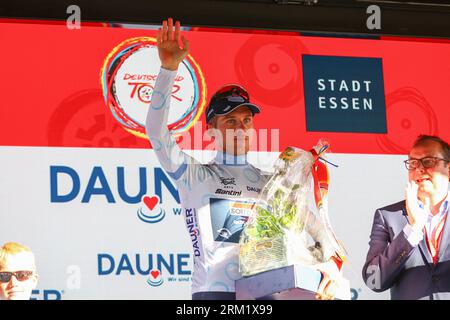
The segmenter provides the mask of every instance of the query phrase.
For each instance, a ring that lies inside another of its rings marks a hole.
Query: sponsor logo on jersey
[[[191,238],[193,249],[194,256],[198,257],[201,255],[201,251],[199,245],[200,232],[199,231],[196,219],[196,215],[195,210],[194,208],[187,208],[186,207],[185,212],[186,225]]]
[[[252,186],[247,186],[246,189],[247,187],[247,191],[251,191],[254,192],[259,193],[261,192],[261,188],[259,188]]]
[[[242,192],[243,191],[227,190],[226,190],[218,188],[215,192],[215,194],[227,195],[232,196],[241,196]]]
[[[245,224],[248,220],[252,213],[254,202],[225,199],[220,199],[210,198],[211,222],[211,228],[212,226],[214,240],[220,242],[238,243],[240,236]]]
[[[236,185],[235,178],[233,177],[226,178],[224,177],[219,177],[221,184],[225,186],[234,185]]]

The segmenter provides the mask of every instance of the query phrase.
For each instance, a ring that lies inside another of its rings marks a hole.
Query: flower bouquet
[[[330,146],[326,143],[319,141],[318,145],[309,151],[305,151],[294,147],[289,147],[281,153],[275,164],[274,174],[263,189],[260,196],[253,209],[253,213],[246,225],[240,237],[240,271],[243,276],[249,276],[266,271],[296,264],[313,266],[321,264],[332,259],[341,267],[347,256],[346,252],[341,243],[337,240],[329,221],[327,203],[329,177],[324,154]],[[316,207],[312,211],[309,207]]]

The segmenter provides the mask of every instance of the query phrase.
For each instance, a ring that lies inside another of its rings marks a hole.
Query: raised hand
[[[427,213],[425,209],[429,209],[430,207],[429,199],[425,198],[424,208],[420,207],[417,196],[418,192],[418,184],[414,181],[408,181],[406,189],[406,202],[407,216],[409,223],[414,229],[418,230],[422,230],[425,225],[427,218]]]
[[[173,19],[169,17],[168,21],[164,19],[163,23],[162,28],[159,29],[157,35],[157,43],[158,51],[161,62],[162,67],[169,70],[177,70],[179,65],[182,61],[187,55],[189,51],[189,43],[182,34],[180,38],[180,21],[176,21],[174,31]],[[181,38],[181,42],[182,46],[180,46],[180,40]]]

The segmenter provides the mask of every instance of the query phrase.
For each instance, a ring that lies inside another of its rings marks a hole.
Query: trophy
[[[321,141],[309,152],[295,147],[289,147],[281,153],[275,164],[274,174],[264,187],[253,209],[253,214],[248,221],[240,237],[239,269],[244,278],[236,281],[236,299],[314,299],[323,275],[331,275],[336,287],[334,296],[339,299],[350,299],[350,284],[342,275],[342,266],[346,260],[347,254],[341,242],[337,239],[329,221],[327,201],[329,181],[328,169],[323,156],[330,145]]]

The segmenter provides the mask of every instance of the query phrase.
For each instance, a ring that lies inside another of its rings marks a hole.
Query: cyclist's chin
[[[228,153],[232,154],[236,156],[244,155],[248,152],[250,148],[250,143],[249,145],[248,140],[244,141],[237,141],[237,143],[229,144],[228,144],[225,152]]]

